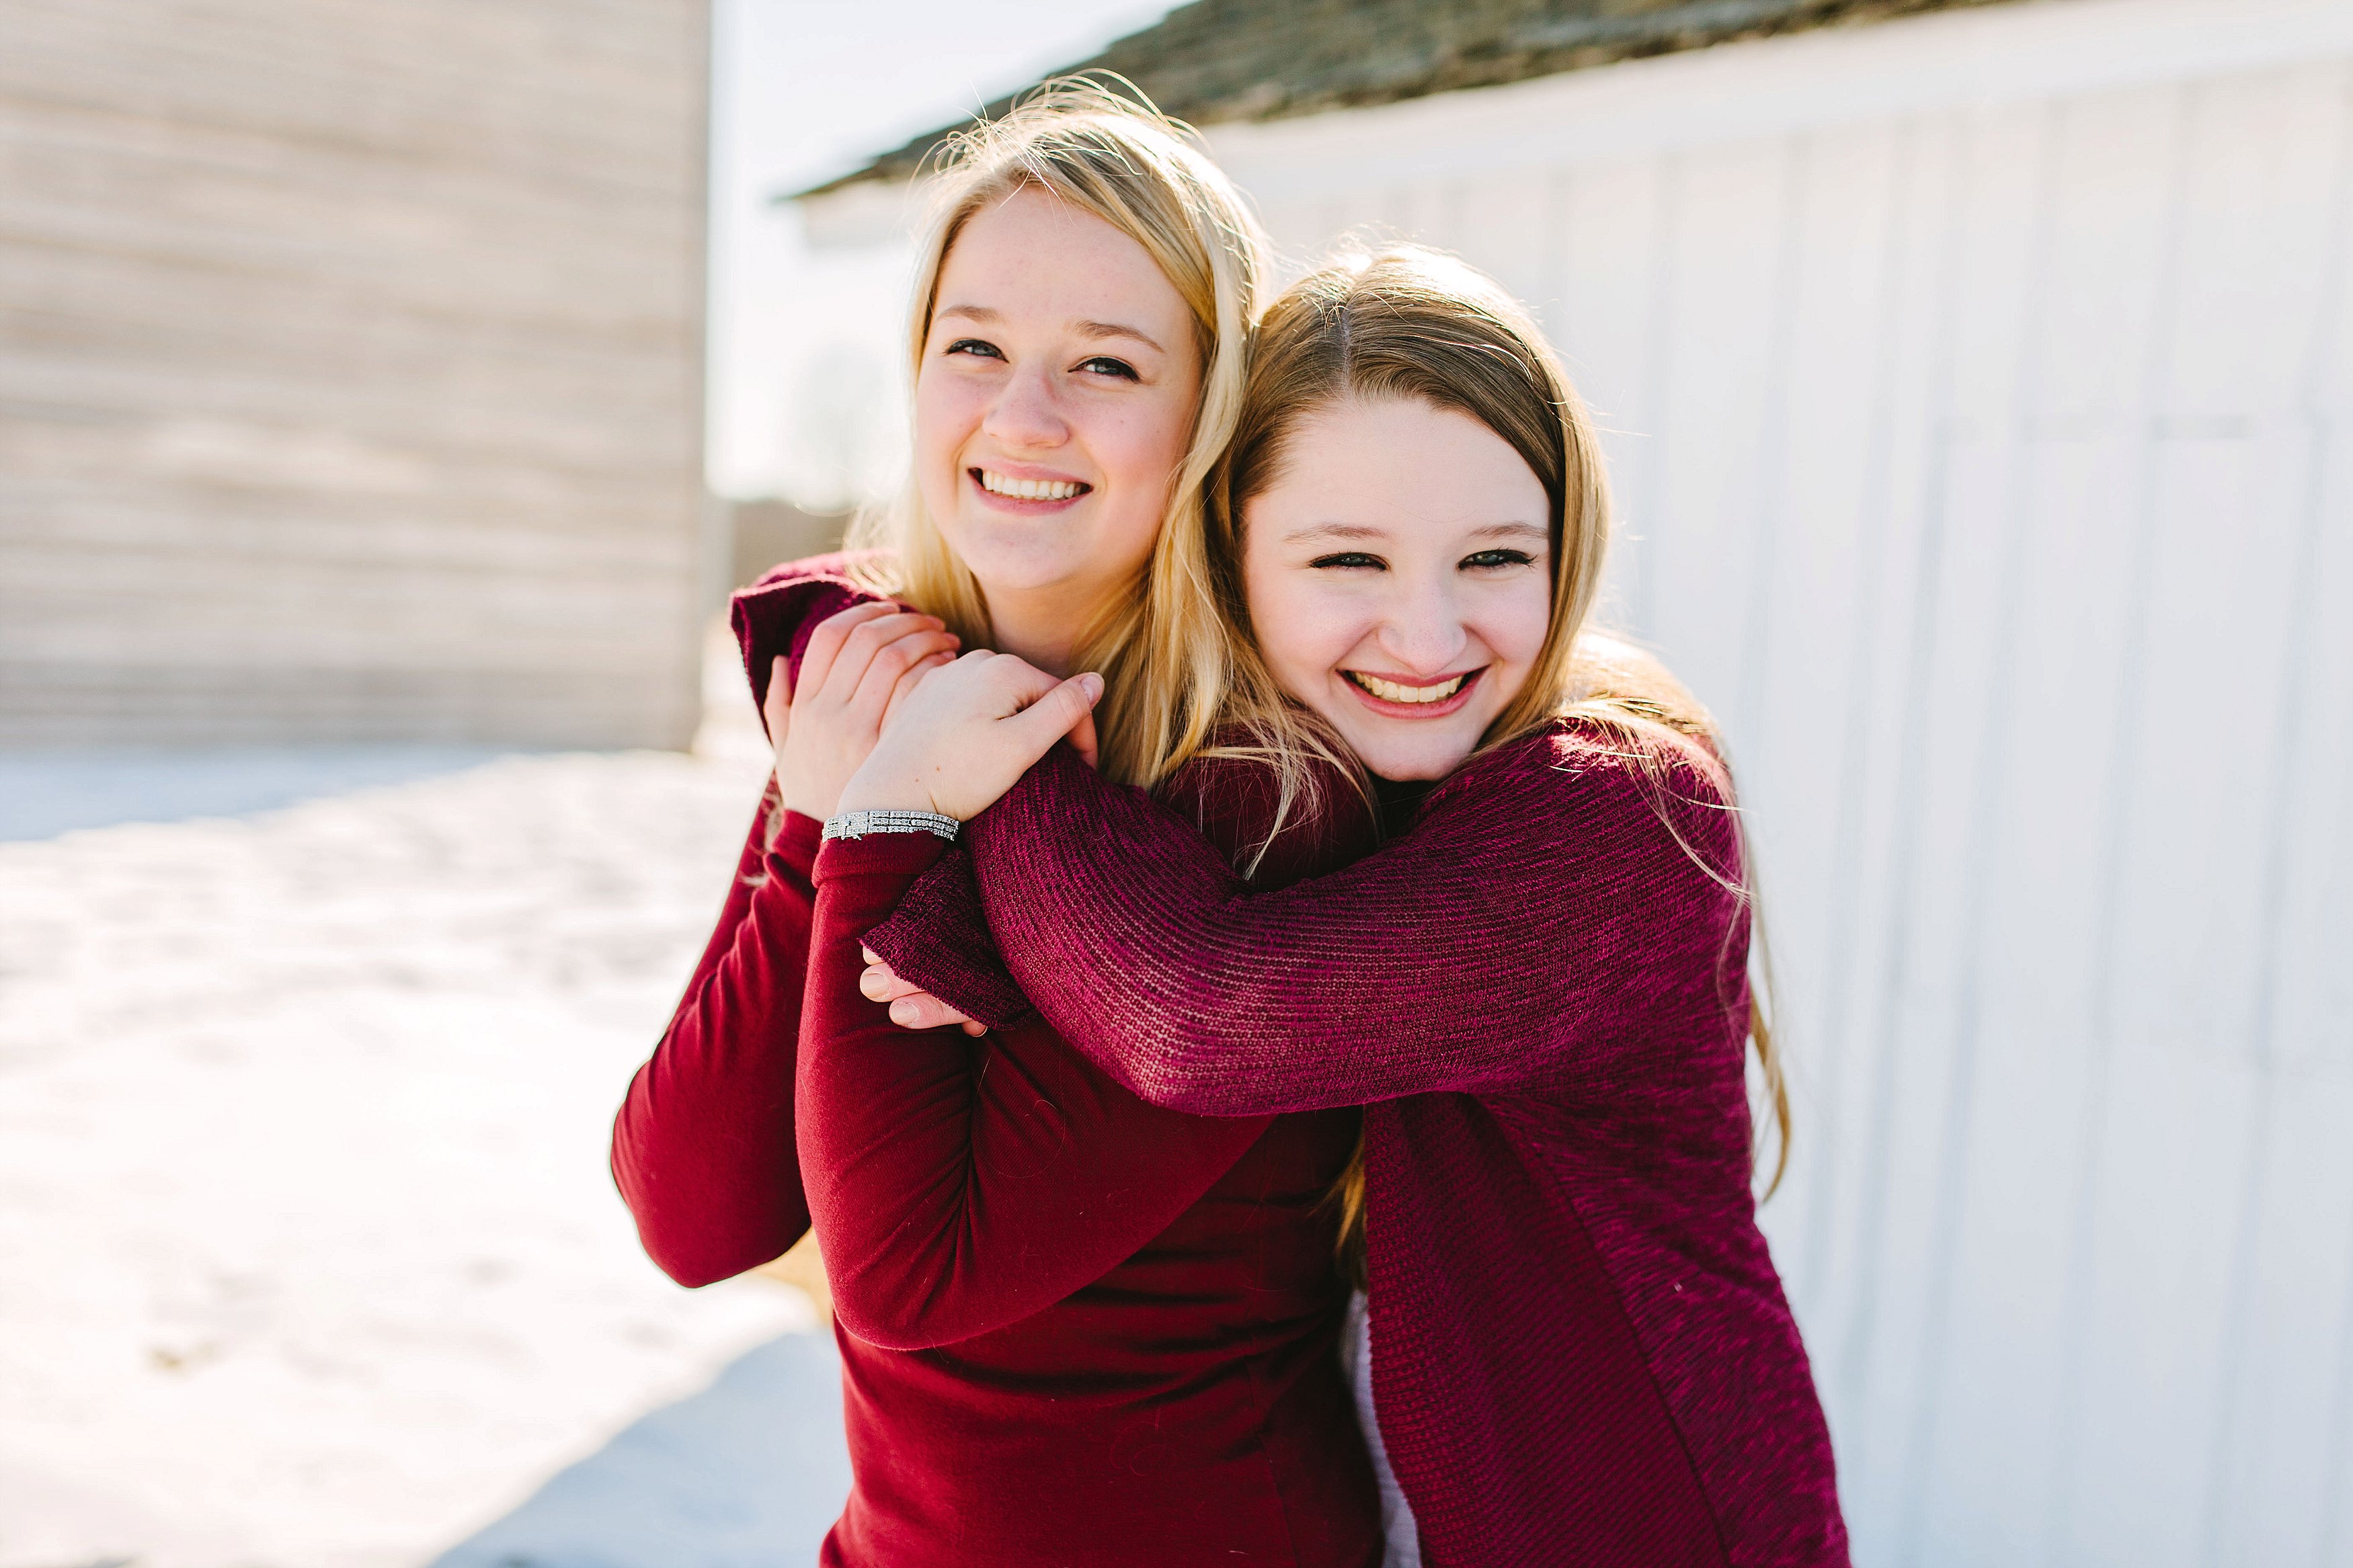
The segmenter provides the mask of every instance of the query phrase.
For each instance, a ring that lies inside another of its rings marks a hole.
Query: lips
[[[1360,703],[1381,717],[1409,720],[1437,719],[1459,711],[1468,704],[1487,666],[1427,681],[1415,681],[1356,670],[1340,670]]]
[[[1409,705],[1428,704],[1441,701],[1459,691],[1472,672],[1461,672],[1430,685],[1411,685],[1349,669],[1342,673],[1359,688],[1386,701]]]
[[[1062,479],[1017,477],[985,468],[975,468],[967,471],[981,489],[990,494],[1015,500],[1052,502],[1071,500],[1089,492],[1092,487],[1079,481]]]

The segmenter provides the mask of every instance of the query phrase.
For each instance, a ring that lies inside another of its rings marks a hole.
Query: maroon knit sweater
[[[1388,1454],[1434,1568],[1846,1563],[1830,1443],[1802,1345],[1755,1217],[1745,1077],[1746,916],[1725,879],[1739,867],[1736,828],[1715,784],[1671,750],[1639,758],[1619,738],[1567,724],[1479,758],[1433,790],[1400,837],[1332,874],[1272,892],[1250,891],[1187,820],[1140,792],[1104,784],[1060,747],[966,832],[969,855],[945,860],[868,940],[902,974],[990,1023],[1018,1011],[974,931],[970,876],[1011,973],[1047,1021],[1140,1097],[1172,1109],[1231,1117],[1364,1104],[1375,1400]]]

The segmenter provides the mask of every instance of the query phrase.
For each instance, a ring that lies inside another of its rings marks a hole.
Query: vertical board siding
[[[692,731],[701,566],[701,312],[705,26],[702,0],[607,0],[593,5],[192,5],[174,0],[0,0],[0,742],[437,737],[591,744],[680,743]]]
[[[1838,1442],[1858,1561],[1866,1564],[2353,1564],[2353,845],[2344,782],[2353,769],[2353,63],[2339,54],[2294,64],[1512,169],[1289,182],[1268,219],[1297,258],[1364,218],[1466,255],[1535,305],[1605,431],[1624,526],[1606,602],[1614,619],[1662,649],[1725,724],[1757,837],[1800,1117],[1791,1178],[1764,1216],[1807,1330]]]

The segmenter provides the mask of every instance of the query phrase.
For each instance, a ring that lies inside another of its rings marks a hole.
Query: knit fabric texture
[[[1402,835],[1329,874],[1271,891],[1249,888],[1179,810],[1101,780],[1061,747],[966,829],[965,843],[869,942],[902,973],[955,1004],[956,975],[1002,961],[1045,1020],[1115,1079],[1155,1104],[1214,1116],[1366,1105],[1367,1251],[1376,1401],[1388,1452],[1435,1568],[1551,1564],[1840,1565],[1848,1560],[1828,1436],[1804,1351],[1754,1214],[1750,1119],[1745,1080],[1746,917],[1734,819],[1716,774],[1673,748],[1567,723],[1479,757],[1433,791]]]

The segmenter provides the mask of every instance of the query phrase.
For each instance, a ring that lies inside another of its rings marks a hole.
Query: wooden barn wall
[[[700,504],[706,28],[703,0],[0,0],[0,743],[418,738],[593,745],[682,743],[694,724],[696,615],[709,588]]]
[[[1624,517],[1613,614],[1664,651],[1725,722],[1752,815],[1796,1074],[1798,1135],[1789,1182],[1763,1211],[1831,1411],[1862,1565],[2353,1565],[2353,31],[2345,7],[2080,0],[1732,48],[1440,104],[1219,132],[1219,151],[1296,257],[1366,218],[1466,254],[1535,302],[1606,426]]]

